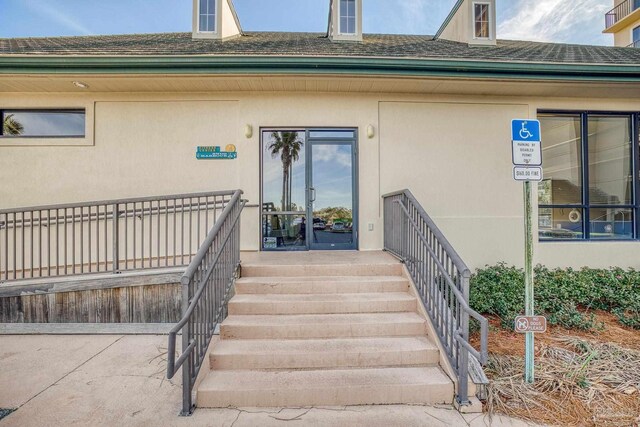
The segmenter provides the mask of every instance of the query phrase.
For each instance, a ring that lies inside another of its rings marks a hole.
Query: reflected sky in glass
[[[67,111],[45,112],[23,111],[11,111],[7,110],[3,112],[3,120],[11,114],[13,120],[19,123],[23,126],[24,130],[19,136],[30,137],[81,137],[85,135],[85,113],[81,111]]]
[[[316,191],[316,200],[314,203],[314,211],[330,207],[339,207],[352,210],[353,197],[352,196],[352,149],[351,145],[347,145],[325,144],[327,145],[312,144],[313,174],[313,185]]]
[[[290,202],[285,203],[284,211],[292,211],[301,212],[306,210],[306,171],[306,150],[310,150],[311,160],[312,185],[315,190],[315,201],[313,205],[314,215],[336,217],[336,208],[344,212],[339,218],[348,218],[352,216],[353,202],[353,149],[351,144],[327,143],[317,141],[309,142],[305,140],[305,135],[303,131],[296,132],[297,138],[302,144],[298,156],[298,160],[292,163],[290,170],[290,181],[285,181],[281,150],[274,157],[270,148],[277,140],[274,136],[273,131],[264,131],[262,136],[263,164],[263,209],[268,212],[283,212],[283,199]],[[327,135],[338,136],[344,136],[344,132],[327,132]],[[331,214],[318,212],[332,207]],[[290,196],[282,197],[286,192],[290,192]],[[282,131],[277,134],[282,136]],[[352,131],[349,136],[354,136]],[[311,144],[309,148],[305,146]]]
[[[281,153],[276,154],[274,158],[269,148],[275,141],[272,131],[264,131],[263,136],[263,204],[267,210],[274,209],[278,211],[282,211],[283,193],[283,185],[284,173]],[[287,211],[303,211],[306,209],[305,188],[305,163],[306,159],[305,154],[305,132],[296,132],[298,140],[302,142],[298,156],[298,160],[292,163],[290,170],[290,183],[286,183],[290,190],[290,206],[285,207]]]

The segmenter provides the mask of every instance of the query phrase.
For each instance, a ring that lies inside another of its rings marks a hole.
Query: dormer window
[[[340,0],[340,34],[352,35],[356,33],[356,0]]]
[[[474,2],[473,8],[474,12],[474,38],[479,39],[490,39],[491,37],[490,30],[491,26],[490,19],[491,14],[490,11],[490,3],[482,3]]]
[[[193,0],[192,38],[198,39],[225,40],[241,36],[242,31],[238,17],[232,0]]]
[[[198,15],[199,22],[198,31],[206,33],[216,33],[216,14],[217,16],[216,6],[217,0],[199,0],[199,17]]]
[[[328,27],[328,36],[332,41],[343,42],[361,42],[363,38],[362,31],[362,0],[330,0],[330,11]]]

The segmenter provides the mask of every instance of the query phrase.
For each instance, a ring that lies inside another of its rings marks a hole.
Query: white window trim
[[[492,12],[492,3],[483,1],[474,1],[472,4],[472,32],[474,40],[480,40],[484,41],[489,40],[494,40],[493,29],[493,24],[491,21],[493,15]],[[475,5],[487,5],[488,9],[487,8],[488,18],[488,23],[489,37],[477,37],[475,31],[476,20],[475,11]]]
[[[346,32],[342,32],[341,23],[342,25],[340,5],[340,0],[338,0],[338,9],[337,13],[338,27],[338,35],[343,36],[353,37],[357,37],[359,31],[358,24],[358,12],[359,14],[358,5],[358,1],[354,0],[354,32],[350,33]]]
[[[200,9],[200,5],[202,1],[208,1],[206,0],[197,0],[197,32],[203,34],[218,34],[218,18],[219,8],[218,6],[219,0],[214,0],[214,31],[205,31],[201,30],[200,25],[200,16],[201,18]]]

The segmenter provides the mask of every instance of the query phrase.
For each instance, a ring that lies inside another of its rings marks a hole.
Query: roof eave
[[[348,57],[260,56],[60,56],[11,56],[0,56],[0,75],[37,75],[48,74],[55,75],[66,74],[81,75],[152,74],[179,75],[288,74],[325,75],[329,74],[346,75],[473,78],[537,80],[640,82],[640,65],[573,64],[466,60],[446,59]]]

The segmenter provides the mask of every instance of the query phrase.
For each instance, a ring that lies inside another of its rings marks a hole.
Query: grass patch
[[[534,270],[535,282],[535,298],[536,314],[545,315],[551,325],[557,325],[568,329],[591,330],[601,328],[592,311],[601,310],[614,314],[620,323],[627,327],[640,330],[640,272],[632,269],[626,270],[618,268],[602,269],[550,269],[538,265]],[[500,318],[502,327],[506,329],[513,329],[515,317],[524,313],[524,270],[501,263],[477,271],[471,279],[470,300],[471,306],[480,313],[494,315]]]

